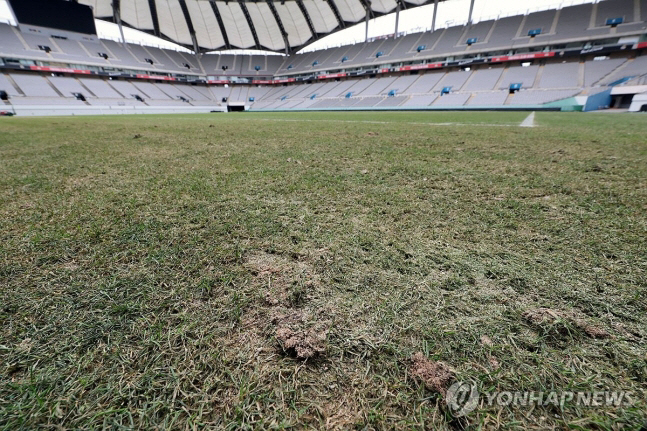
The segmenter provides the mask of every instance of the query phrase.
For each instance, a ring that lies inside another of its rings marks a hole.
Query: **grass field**
[[[517,127],[529,113],[354,113],[230,114],[77,118],[9,118],[0,120],[0,429],[397,429],[640,429],[647,422],[647,116],[537,113],[535,129]],[[562,406],[489,405],[485,396],[473,412],[457,419],[446,405],[443,392],[452,381],[474,382],[482,394],[498,391],[632,391],[632,404],[589,407],[568,401]],[[424,366],[451,368],[451,379],[425,380],[419,369],[421,359]]]

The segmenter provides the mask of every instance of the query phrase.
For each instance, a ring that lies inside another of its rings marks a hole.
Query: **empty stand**
[[[9,78],[2,73],[0,71],[0,89],[1,91],[5,91],[9,96],[23,96],[10,81]]]
[[[396,81],[397,77],[390,77],[386,78],[379,78],[374,80],[361,94],[363,96],[368,96],[379,95],[383,93],[389,89],[391,85]]]
[[[463,40],[459,40],[459,46],[463,46],[467,45],[468,40],[473,40],[473,48],[480,44],[484,44],[495,22],[493,19],[488,21],[483,21],[469,26],[463,36]]]
[[[384,91],[388,92],[392,90],[397,94],[409,93],[408,89],[416,80],[420,78],[420,75],[403,75],[405,76],[400,76],[396,78],[393,82],[386,87]]]
[[[79,80],[83,86],[87,88],[91,93],[90,97],[106,99],[123,99],[122,95],[115,91],[107,82],[102,79],[98,78],[79,78]]]
[[[623,23],[630,23],[634,21],[634,0],[605,0],[607,1],[602,1],[597,4],[597,11],[595,23],[595,27],[604,27],[609,19],[623,18]]]
[[[520,66],[516,66],[510,67],[506,70],[499,87],[500,89],[509,88],[511,84],[521,83],[523,88],[533,87],[539,67],[538,65],[531,65],[526,67]]]
[[[520,26],[523,20],[523,16],[513,16],[500,19],[495,22],[493,30],[486,44],[480,48],[494,49],[509,46],[511,45],[511,41],[516,37]]]
[[[539,88],[549,89],[550,88],[570,88],[579,87],[579,76],[580,62],[563,62],[565,63],[549,64],[545,64],[539,83]]]
[[[19,33],[19,37],[25,42],[28,47],[30,57],[31,56],[48,58],[47,52],[40,49],[39,46],[47,46],[51,51],[55,51],[56,49],[54,45],[47,36],[37,34],[33,33]]]
[[[472,96],[469,100],[467,104],[474,107],[480,107],[499,106],[503,105],[508,97],[509,92],[505,91],[496,91],[494,92],[489,92],[477,93]]]
[[[142,82],[136,81],[132,83],[147,99],[162,100],[168,100],[172,99],[171,97],[154,84],[149,82]]]
[[[180,84],[173,84],[174,87],[183,93],[187,97],[191,100],[198,101],[211,101],[213,97],[210,97],[206,94],[201,91],[199,87],[195,86]]]
[[[109,56],[109,60],[111,64],[115,64],[125,66],[137,68],[141,68],[145,64],[142,59],[140,63],[125,47],[118,43],[113,41],[107,40],[102,40],[101,42],[106,52]]]
[[[438,107],[460,106],[464,105],[470,96],[471,95],[466,93],[464,94],[454,94],[450,93],[443,96],[439,97],[434,101],[433,106]]]
[[[518,37],[529,39],[529,32],[535,30],[541,32],[535,36],[536,40],[540,39],[551,34],[553,25],[556,18],[557,12],[556,10],[547,10],[529,14],[527,15]]]
[[[609,84],[620,79],[628,77],[635,77],[647,74],[647,54],[627,61],[620,66],[613,72],[600,81],[601,84]]]
[[[117,80],[113,80],[108,83],[125,98],[130,98],[138,96],[142,98],[146,98],[146,95],[131,83],[126,81]]]
[[[559,18],[556,28],[556,35],[552,40],[571,38],[581,38],[588,37],[588,35],[609,33],[609,29],[602,29],[587,31],[592,14],[593,4],[580,5],[567,7],[560,10]]]
[[[432,72],[421,75],[408,89],[407,92],[410,94],[429,93],[443,77],[445,74],[445,72]]]
[[[445,87],[451,87],[452,91],[456,91],[460,90],[471,74],[471,71],[463,71],[461,70],[459,71],[448,72],[436,85],[433,90],[438,91]]]
[[[86,89],[79,83],[76,78],[70,77],[49,77],[48,79],[57,89],[64,97],[69,98],[75,98],[74,93],[79,93],[84,95],[84,97],[89,97],[90,95]]]
[[[228,98],[231,91],[231,87],[223,87],[219,86],[213,87],[214,86],[210,87],[209,88],[209,89],[213,96],[212,99],[218,102],[219,102],[223,99],[222,98],[226,97]]]
[[[87,59],[89,55],[88,54],[79,43],[79,42],[75,40],[59,39],[52,39],[55,44],[60,48],[60,54],[56,54],[55,56],[59,56],[63,55],[69,57],[74,57],[75,61]]]
[[[128,44],[127,48],[131,53],[138,61],[142,63],[146,63],[150,64],[147,59],[152,61],[154,63],[151,65],[160,65],[164,63],[158,59],[153,55],[149,52],[148,52],[146,48],[142,46],[133,44]]]
[[[426,107],[430,105],[438,98],[438,94],[432,94],[430,95],[423,95],[413,96],[408,99],[402,104],[399,106],[408,107]]]
[[[577,90],[522,90],[512,95],[509,104],[512,105],[539,105],[559,100],[577,95],[581,91]]]
[[[376,79],[358,79],[360,80],[356,80],[354,84],[345,91],[348,93],[352,93],[354,96],[361,95],[362,92],[376,81]]]
[[[412,35],[407,37],[413,44],[409,46],[409,52],[415,56],[426,55],[430,53],[440,38],[443,34],[445,30],[444,29],[440,30],[437,30],[433,32],[425,32],[418,35]],[[422,50],[419,54],[417,51],[419,46]]]
[[[433,54],[442,54],[454,52],[457,50],[456,47],[460,41],[463,46],[462,36],[466,28],[462,26],[448,27],[442,34],[440,39],[433,48]]]
[[[0,52],[7,54],[19,55],[21,53],[26,50],[24,46],[13,27],[7,24],[0,23]]]
[[[472,72],[473,75],[468,83],[462,88],[466,91],[488,91],[493,89],[499,80],[504,69],[501,67],[494,67],[496,68],[484,69],[480,69]]]
[[[389,97],[383,98],[380,102],[375,105],[374,106],[382,108],[392,107],[396,107],[400,106],[403,102],[407,100],[408,96],[392,96],[394,97]]]
[[[34,74],[28,74],[12,73],[11,76],[20,89],[21,89],[25,96],[34,97],[54,97],[58,99],[59,95],[46,79],[42,76]]]
[[[589,61],[585,63],[584,86],[589,87],[595,85],[603,78],[608,75],[614,70],[627,61],[627,60],[623,58],[621,59],[612,59],[593,61]]]

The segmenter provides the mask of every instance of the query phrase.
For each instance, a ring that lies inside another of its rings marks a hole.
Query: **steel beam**
[[[251,31],[255,42],[256,48],[257,49],[262,49],[256,30],[248,10],[246,6],[244,1],[240,1],[238,2],[244,14]]]
[[[218,23],[225,44],[225,48],[227,49],[231,49],[231,45],[230,44],[225,26],[220,13],[215,2],[216,1],[209,1],[210,4]]]
[[[345,27],[346,29],[346,24],[344,20],[343,20],[339,11],[336,5],[333,0],[324,0],[329,6],[333,12],[338,23],[340,28],[344,29]]]
[[[314,40],[318,40],[318,36],[310,16],[302,0],[296,0],[296,2],[298,6],[305,18],[308,26],[312,35]]]
[[[154,34],[156,36],[161,37],[159,22],[155,0],[148,0],[149,6],[151,12],[152,22],[153,20]]]
[[[290,53],[290,48],[287,31],[286,32],[281,19],[274,5],[272,0],[266,0],[269,7],[278,25],[284,40],[285,46],[285,53],[288,54]]]

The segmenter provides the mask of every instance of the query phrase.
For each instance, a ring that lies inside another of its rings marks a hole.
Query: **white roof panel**
[[[224,46],[224,39],[211,5],[207,2],[203,2],[187,1],[187,6],[199,45],[204,48],[211,49],[217,49]]]
[[[144,30],[152,30],[154,27],[148,0],[133,0],[129,1],[124,1],[120,3],[120,15],[122,21],[136,28]]]
[[[112,8],[111,1],[107,0],[79,0],[79,3],[87,5],[92,7],[93,9],[94,16],[98,18],[113,17],[113,12]]]
[[[137,29],[149,31],[155,28],[155,16],[158,21],[160,32],[170,40],[189,47],[194,46],[187,17],[181,8],[185,4],[200,49],[213,50],[223,48],[227,39],[232,47],[244,49],[255,47],[254,31],[262,47],[280,52],[286,48],[278,23],[265,0],[240,0],[245,2],[253,28],[251,28],[246,16],[237,0],[120,0],[120,14],[123,22]],[[302,0],[303,8],[294,0],[272,0],[282,25],[286,32],[290,48],[298,49],[313,39],[308,21],[308,15],[316,34],[327,34],[339,28],[339,22],[334,10],[337,9],[341,20],[348,23],[357,23],[365,19],[364,0]],[[92,7],[96,18],[110,19],[113,17],[112,0],[77,0],[81,3]],[[396,7],[396,0],[370,0],[371,9],[377,16],[393,12]],[[424,5],[430,0],[404,0],[408,5]],[[155,14],[150,8],[154,4]],[[217,15],[212,6],[216,7]]]
[[[285,49],[285,44],[279,27],[267,3],[246,3],[247,7],[258,37],[261,44],[265,47],[271,50],[281,50]]]
[[[285,4],[275,3],[275,7],[286,31],[288,35],[288,43],[292,46],[298,46],[302,45],[312,37],[307,21],[296,2],[285,2]]]
[[[178,0],[155,0],[155,2],[160,30],[161,33],[171,39],[181,44],[188,45],[192,45],[193,43],[188,26]]]
[[[335,3],[343,20],[349,22],[355,23],[360,21],[365,18],[366,14],[365,10],[359,0],[335,0]]]
[[[255,45],[253,35],[242,10],[239,4],[234,2],[228,4],[224,2],[216,2],[219,11],[221,15],[230,44],[239,48],[249,48]]]
[[[388,13],[396,9],[397,4],[395,0],[372,0],[371,3],[372,10],[376,12],[383,13]]]
[[[322,0],[304,0],[303,3],[311,19],[316,32],[319,33],[326,33],[330,32],[336,28],[338,24],[333,12],[328,3]]]

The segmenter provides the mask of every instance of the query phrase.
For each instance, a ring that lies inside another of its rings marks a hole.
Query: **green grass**
[[[647,354],[647,118],[636,115],[536,113],[537,128],[516,128],[528,113],[355,113],[234,114],[77,118],[8,118],[0,120],[0,429],[463,429],[639,429],[646,422]],[[621,390],[635,392],[634,406],[517,408],[482,405],[465,418],[452,418],[441,396],[411,377],[411,356],[419,351],[452,367],[457,380],[478,382],[480,391]],[[304,361],[285,353],[276,337],[278,327],[326,335],[325,353]],[[532,323],[523,313],[548,307],[561,317],[553,323]],[[604,329],[612,337],[592,338],[584,328]]]

